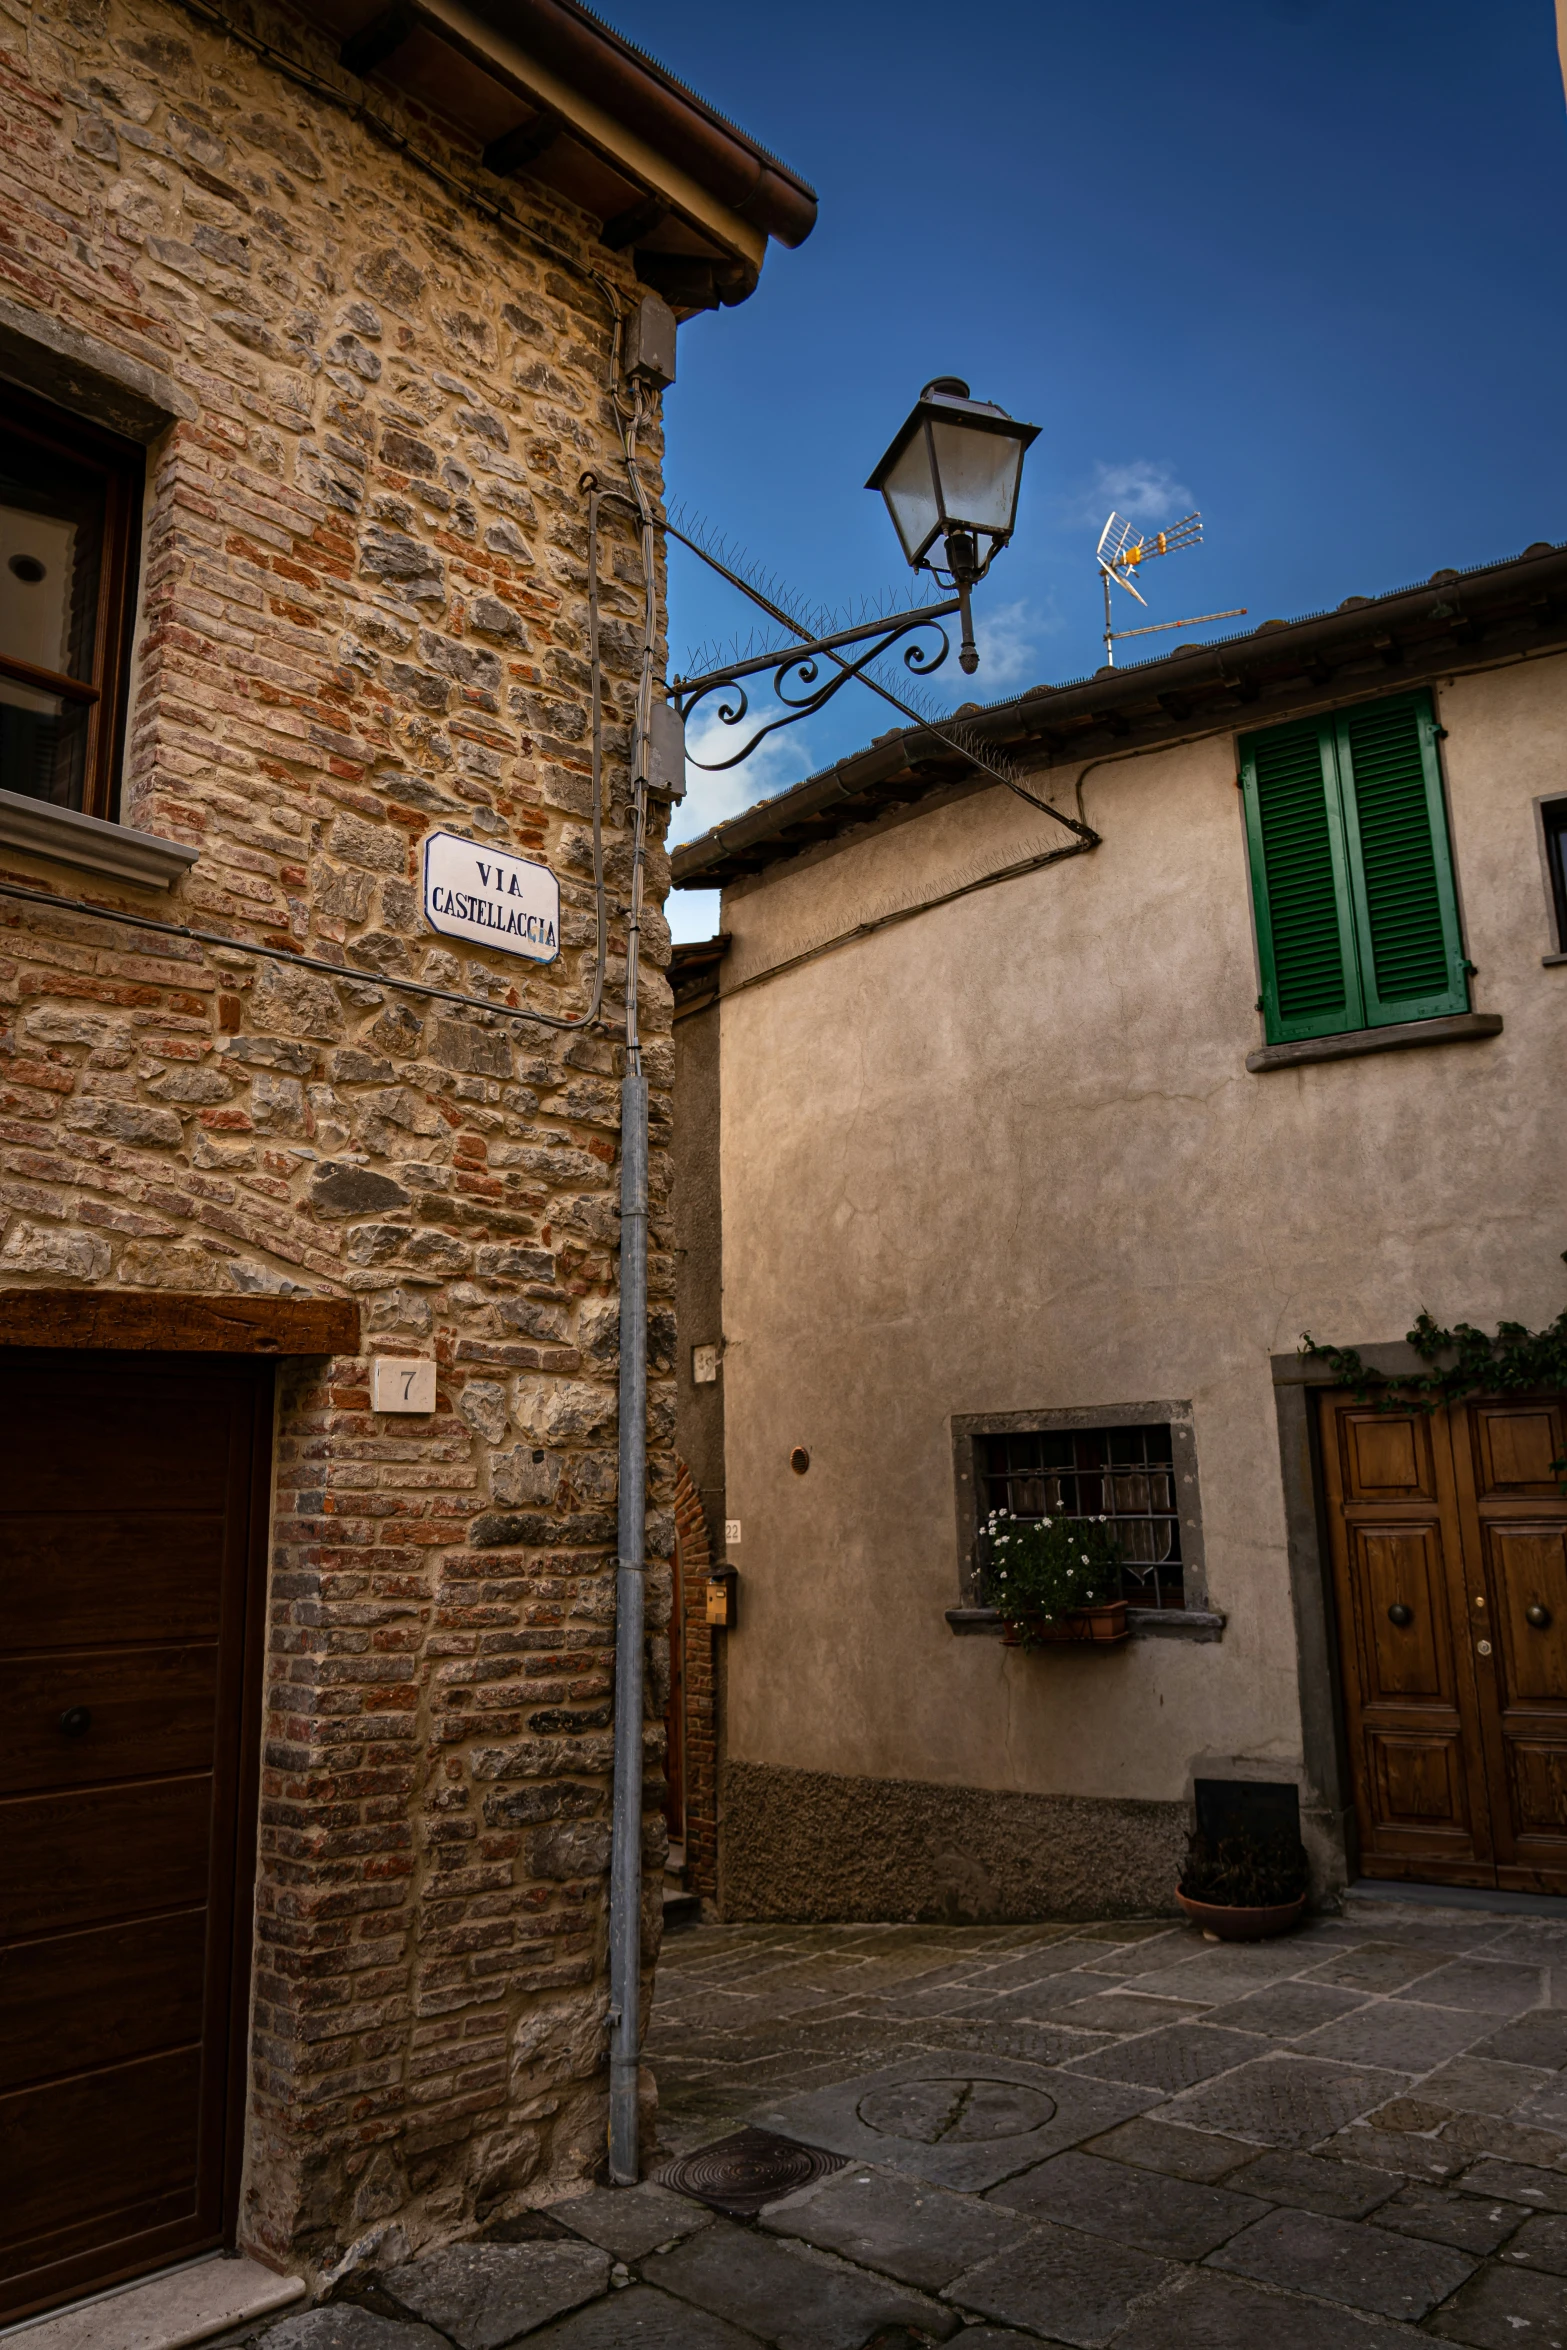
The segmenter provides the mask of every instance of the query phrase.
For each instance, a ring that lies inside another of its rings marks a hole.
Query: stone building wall
[[[520,234],[465,204],[355,119],[360,90],[300,19],[258,8],[241,21],[344,98],[320,96],[206,16],[155,0],[0,0],[0,300],[169,390],[173,422],[151,448],[121,819],[201,852],[170,894],[80,876],[8,848],[0,879],[351,963],[353,981],[0,899],[0,1284],[353,1295],[369,1350],[435,1355],[441,1384],[432,1418],[387,1420],[370,1412],[366,1361],[301,1362],[280,1372],[252,2099],[242,2239],[279,2262],[329,2266],[370,2229],[399,2225],[411,2247],[550,2192],[602,2153],[617,1357],[617,1023],[623,1003],[628,726],[642,575],[623,524],[604,557],[610,963],[604,1024],[574,1041],[483,1008],[513,1002],[570,1015],[586,1003],[593,951],[583,469],[614,479],[621,453],[606,387],[612,323],[595,271],[634,301],[631,271],[567,205],[519,181]],[[421,926],[420,841],[435,824],[548,861],[562,881],[564,953],[549,970],[439,946]],[[671,1552],[667,932],[647,914],[641,993],[653,1099],[651,1557]],[[448,134],[382,90],[376,106],[438,159]],[[471,994],[472,1012],[393,992],[395,974]],[[650,1721],[649,1847],[659,1857],[657,1740]],[[667,1567],[652,1576],[650,1624],[667,1623]],[[648,894],[661,904],[667,866],[654,841]]]

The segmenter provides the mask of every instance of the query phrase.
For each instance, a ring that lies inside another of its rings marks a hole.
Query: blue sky
[[[1089,673],[1103,657],[1092,549],[1111,505],[1155,525],[1200,506],[1208,539],[1152,576],[1150,620],[1244,604],[1249,627],[1567,536],[1567,127],[1549,0],[1120,0],[1122,4],[804,0],[769,10],[725,0],[599,0],[614,23],[811,179],[822,196],[818,230],[795,254],[773,247],[753,300],[680,329],[680,381],[667,400],[669,490],[814,604],[837,607],[912,584],[866,476],[926,379],[947,372],[1043,428],[1027,462],[1018,534],[978,594],[982,665],[971,685],[952,662],[947,704]],[[792,783],[897,721],[869,695],[849,687],[826,713],[778,736],[731,775],[695,780],[677,828],[682,838]],[[671,659],[751,624],[741,600],[677,551],[671,577]],[[670,902],[677,937],[710,934],[717,900],[680,892]]]

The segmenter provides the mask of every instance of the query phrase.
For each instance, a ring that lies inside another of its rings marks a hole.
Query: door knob
[[[1413,1610],[1404,1602],[1394,1602],[1387,1610],[1389,1620],[1396,1626],[1403,1628],[1411,1624],[1413,1620]]]
[[[1531,1626],[1541,1630],[1549,1628],[1553,1620],[1551,1612],[1547,1607],[1537,1602],[1530,1605],[1525,1611],[1526,1619]]]
[[[78,1738],[86,1735],[91,1725],[91,1712],[87,1707],[75,1706],[64,1711],[59,1718],[59,1728],[62,1735],[71,1738]]]

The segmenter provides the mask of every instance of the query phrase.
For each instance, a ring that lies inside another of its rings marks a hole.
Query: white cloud
[[[671,847],[688,841],[806,777],[812,770],[809,750],[798,729],[788,729],[769,737],[740,765],[714,774],[687,759],[687,797],[674,814],[669,837]],[[714,716],[694,722],[688,738],[688,751],[700,757],[715,758],[729,755],[746,739],[745,727],[728,728]]]
[[[1111,508],[1130,521],[1158,521],[1178,518],[1191,510],[1194,501],[1190,491],[1167,466],[1144,460],[1136,460],[1117,465],[1097,464],[1093,486],[1085,497],[1077,519],[1101,526]]]

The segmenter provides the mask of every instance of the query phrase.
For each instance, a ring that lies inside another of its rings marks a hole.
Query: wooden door
[[[223,2243],[237,2199],[259,1723],[259,1673],[271,1369],[243,1358],[0,1354],[0,2322]]]
[[[1559,1399],[1477,1402],[1450,1412],[1386,1411],[1333,1394],[1322,1403],[1323,1459],[1337,1610],[1346,1735],[1355,1790],[1362,1872],[1369,1876],[1567,1892],[1567,1503],[1548,1465],[1564,1451]]]
[[[669,1693],[666,1714],[666,1825],[671,1849],[671,1866],[683,1867],[686,1823],[686,1669],[685,1578],[681,1535],[677,1524],[673,1570],[672,1604],[669,1631]]]

